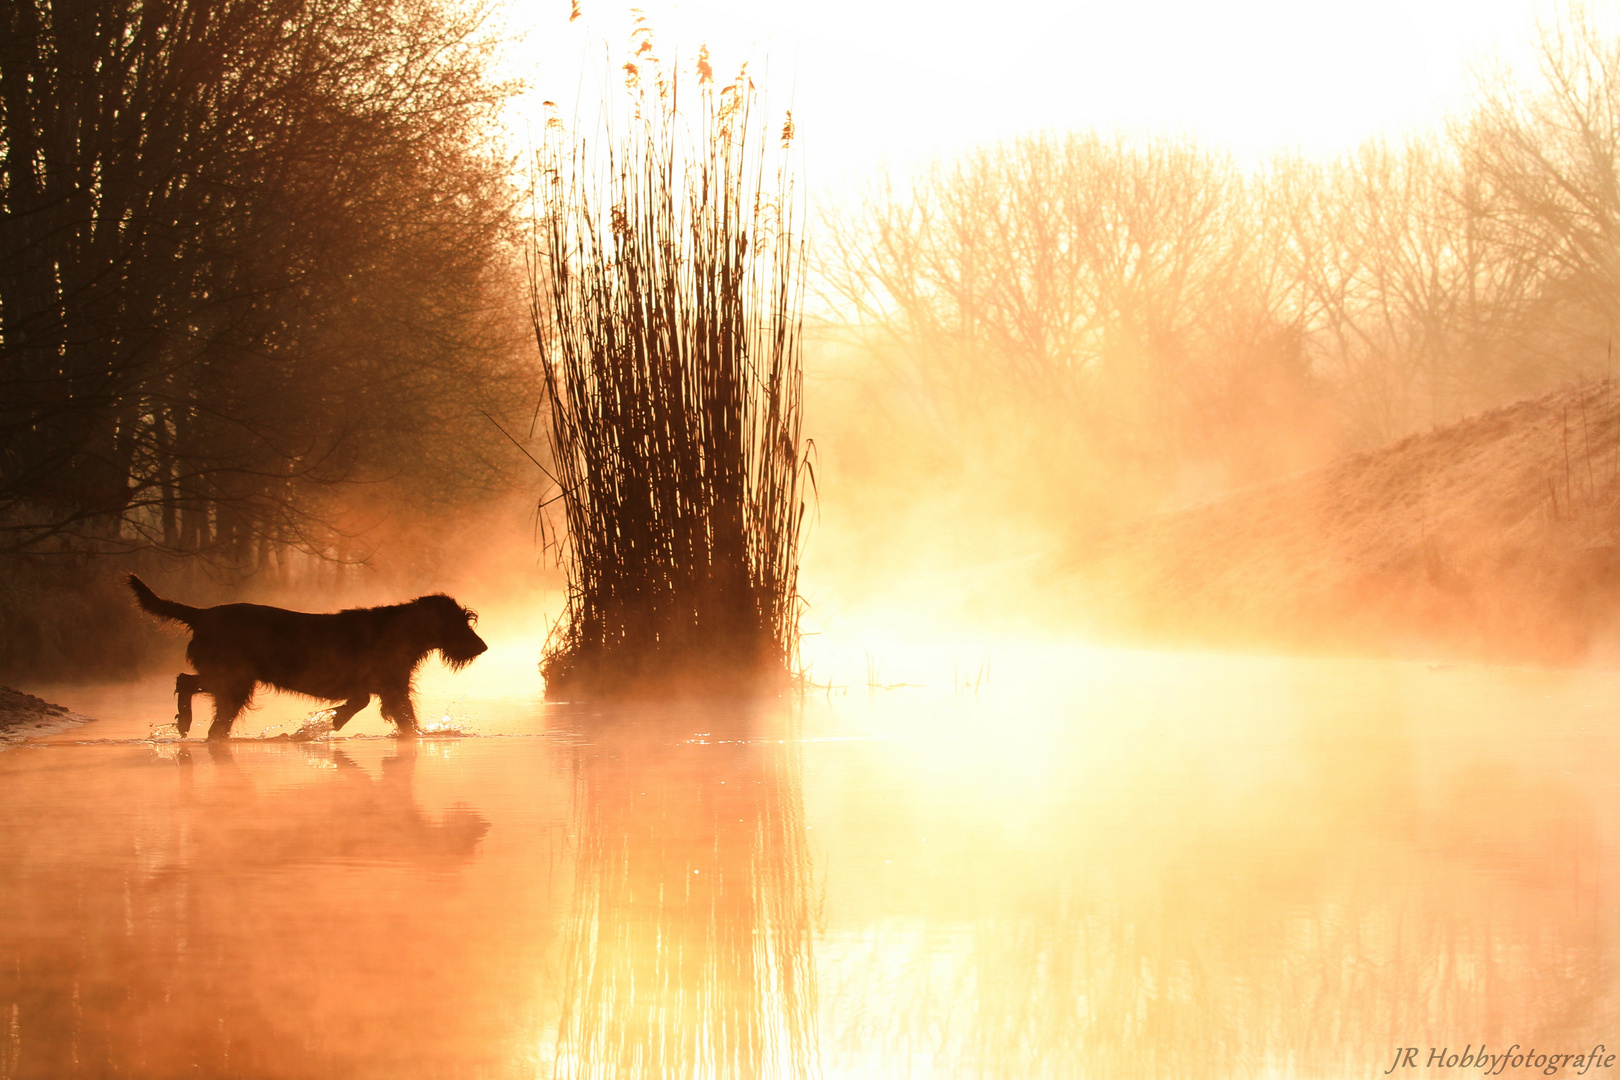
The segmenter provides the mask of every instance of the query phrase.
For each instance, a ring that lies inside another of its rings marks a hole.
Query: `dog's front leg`
[[[341,730],[346,723],[358,712],[366,707],[371,699],[371,695],[367,693],[354,696],[335,709],[332,721],[333,730]]]
[[[211,684],[208,691],[214,698],[214,718],[210,727],[208,738],[214,740],[227,738],[238,715],[252,700],[255,684],[250,680],[228,682],[223,685]]]
[[[385,718],[395,723],[401,736],[414,736],[417,731],[417,724],[411,699],[409,687],[402,690],[394,689],[382,691],[379,695],[381,711]]]
[[[193,721],[192,703],[193,695],[202,691],[201,680],[197,675],[182,673],[177,676],[175,690],[177,697],[177,708],[176,723],[179,734],[183,737],[187,735]]]

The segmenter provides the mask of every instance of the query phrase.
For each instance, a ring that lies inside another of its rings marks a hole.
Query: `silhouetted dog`
[[[127,578],[141,608],[152,614],[186,624],[193,631],[186,655],[199,674],[180,674],[176,681],[179,732],[185,736],[191,725],[191,697],[200,691],[214,697],[215,712],[208,738],[224,738],[260,683],[314,698],[341,702],[332,720],[338,730],[377,694],[383,715],[396,724],[402,735],[414,732],[417,724],[411,699],[415,669],[436,648],[450,668],[460,669],[488,649],[472,628],[477,615],[444,594],[426,595],[404,604],[317,614],[243,603],[197,608],[159,598],[133,573]]]

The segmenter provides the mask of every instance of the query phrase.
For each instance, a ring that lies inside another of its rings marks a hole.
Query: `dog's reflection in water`
[[[199,783],[194,771],[200,755],[184,743],[178,747],[175,759],[187,776],[185,801],[192,809],[204,811],[217,827],[193,833],[199,843],[214,849],[195,853],[199,862],[217,856],[239,865],[331,860],[449,866],[470,860],[490,823],[473,808],[458,803],[435,817],[424,813],[413,795],[413,778],[420,749],[414,741],[400,741],[396,753],[381,760],[381,778],[376,778],[342,749],[325,744],[296,744],[306,766],[325,771],[328,777],[309,784],[265,786],[254,782],[255,770],[241,768],[237,757],[256,751],[229,741],[209,741],[205,752],[215,771],[210,784]],[[277,744],[277,753],[286,753],[285,744]]]
[[[507,1077],[509,1018],[501,1010],[532,977],[532,963],[506,976],[503,961],[526,954],[528,913],[503,911],[509,896],[533,879],[528,866],[488,865],[485,815],[434,795],[464,789],[447,760],[464,747],[378,740],[348,747],[260,742],[162,744],[75,755],[74,767],[0,770],[9,830],[0,833],[0,879],[7,917],[0,925],[0,1078],[51,1080],[337,1077]]]

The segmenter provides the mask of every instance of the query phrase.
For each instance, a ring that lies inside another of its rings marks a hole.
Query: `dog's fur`
[[[340,729],[377,694],[383,715],[407,735],[417,728],[411,693],[415,670],[430,652],[438,650],[447,665],[458,670],[486,651],[486,644],[472,629],[477,615],[440,593],[397,605],[317,614],[243,603],[197,608],[160,598],[133,573],[127,578],[141,608],[153,615],[185,624],[193,631],[186,655],[197,673],[177,676],[178,726],[182,736],[190,730],[192,696],[199,691],[213,696],[215,707],[209,739],[226,738],[236,718],[250,702],[258,683],[318,699],[343,702],[335,711],[333,727]]]

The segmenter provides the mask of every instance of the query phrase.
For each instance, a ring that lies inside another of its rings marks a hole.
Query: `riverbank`
[[[1608,380],[1575,385],[1332,463],[1137,522],[1064,563],[1061,602],[1097,636],[1134,641],[1386,656],[1427,656],[1535,663],[1620,663],[1620,394]]]
[[[89,722],[92,718],[75,713],[63,706],[50,703],[39,698],[7,687],[0,687],[0,744],[24,741],[28,739],[62,732]]]

